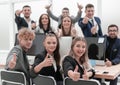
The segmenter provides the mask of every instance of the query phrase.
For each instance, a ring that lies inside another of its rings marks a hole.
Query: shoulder
[[[65,56],[64,61],[66,61],[73,62],[74,60],[74,58],[73,57],[68,55],[69,56]]]

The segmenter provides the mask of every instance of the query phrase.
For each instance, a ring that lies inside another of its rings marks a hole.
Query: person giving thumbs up
[[[8,65],[8,68],[12,69],[15,68],[17,59],[16,53],[13,53],[13,56]]]

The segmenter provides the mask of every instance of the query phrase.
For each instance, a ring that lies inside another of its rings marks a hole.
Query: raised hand
[[[97,33],[97,24],[91,28],[91,33],[93,34]]]
[[[51,3],[50,5],[46,5],[45,7],[48,11],[52,5]]]
[[[15,68],[17,59],[16,53],[13,53],[13,57],[12,58],[9,62],[8,64],[8,68],[12,69]]]
[[[85,68],[84,73],[82,76],[84,80],[89,80],[89,77],[87,73],[87,70]]]
[[[81,12],[81,9],[83,9],[83,6],[81,4],[77,3],[78,8]]]
[[[22,12],[22,10],[16,10],[15,14],[18,16],[20,16],[20,15]]]
[[[50,55],[48,54],[47,54],[43,62],[44,63],[44,67],[51,66],[52,66],[53,62],[53,58],[48,56]]]
[[[83,24],[87,24],[89,20],[90,19],[86,16],[85,16],[82,21]]]
[[[74,70],[75,71],[69,71],[69,76],[72,80],[77,81],[80,79],[80,73],[78,71],[78,66],[76,66]]]

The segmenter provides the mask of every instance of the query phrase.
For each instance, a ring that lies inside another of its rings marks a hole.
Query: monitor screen
[[[106,41],[104,37],[99,37],[101,38],[95,37],[88,37],[86,38],[88,49],[88,55],[89,59],[98,60],[105,60],[105,53]]]
[[[43,42],[45,35],[40,33],[36,33],[35,39],[34,39],[32,47],[28,50],[27,55],[35,56],[36,55],[40,53],[44,50]],[[17,33],[15,39],[15,44],[13,45],[17,45],[18,44],[17,35]]]

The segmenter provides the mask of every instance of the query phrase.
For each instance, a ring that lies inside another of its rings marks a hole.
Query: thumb
[[[17,59],[16,54],[17,53],[13,53],[13,58],[12,59],[15,63]]]
[[[75,66],[74,72],[78,72],[78,66],[76,64],[76,68]]]
[[[85,74],[87,74],[87,70],[85,68],[84,73]]]
[[[108,57],[107,59],[106,57],[106,61],[109,61]]]

